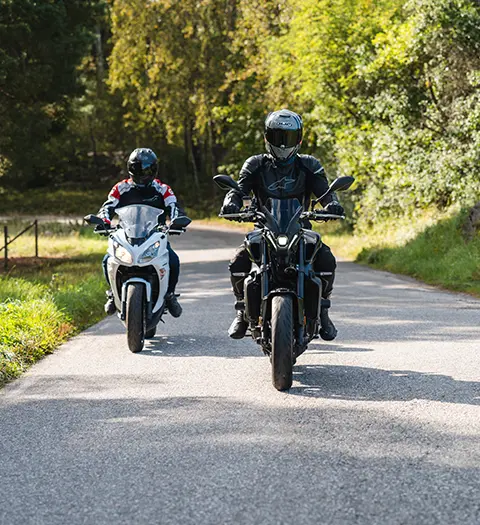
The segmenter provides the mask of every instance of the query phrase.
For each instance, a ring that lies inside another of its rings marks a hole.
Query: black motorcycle
[[[309,342],[318,336],[322,300],[322,281],[313,271],[313,262],[322,245],[321,236],[312,230],[304,228],[305,221],[324,221],[342,219],[346,217],[326,213],[321,210],[315,210],[315,205],[332,192],[348,189],[354,181],[354,177],[338,177],[330,186],[326,193],[312,202],[310,211],[306,211],[297,199],[269,199],[265,206],[250,206],[235,214],[224,214],[219,217],[242,222],[252,222],[256,224],[255,230],[246,235],[245,246],[252,262],[252,268],[244,283],[245,304],[240,306],[244,311],[253,338],[271,360],[273,385],[279,390],[288,390],[292,384],[292,369],[297,357],[305,351]],[[213,179],[219,187],[226,191],[233,189],[241,192],[236,182],[226,175],[217,175]]]

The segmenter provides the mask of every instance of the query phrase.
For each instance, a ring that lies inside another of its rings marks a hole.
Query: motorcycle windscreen
[[[119,217],[120,221],[120,225],[125,231],[126,237],[133,239],[146,238],[158,224],[158,217],[164,213],[163,210],[146,205],[129,205],[115,210]]]
[[[303,208],[297,199],[269,199],[268,208],[278,226],[279,233],[290,233],[289,230],[293,219],[295,224]]]

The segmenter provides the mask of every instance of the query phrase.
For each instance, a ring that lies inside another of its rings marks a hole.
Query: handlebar
[[[255,222],[265,217],[262,213],[258,212],[239,212],[241,213],[225,214],[219,214],[219,217],[240,222]],[[345,215],[337,215],[329,213],[323,213],[321,209],[317,211],[307,211],[302,213],[300,217],[302,219],[307,219],[315,221],[342,220],[346,219]]]
[[[100,229],[95,228],[93,231],[94,234],[103,235],[103,236],[107,236],[116,231],[116,228],[112,228],[106,229],[108,228],[102,229],[98,228]]]
[[[166,234],[175,235],[179,235],[186,232],[186,228],[176,229],[170,229],[170,227],[165,225],[157,227],[159,232]],[[113,228],[94,228],[93,233],[98,235],[107,236],[117,231],[118,230],[118,226]]]
[[[235,220],[239,222],[255,222],[260,218],[264,217],[262,213],[256,212],[239,212],[241,213],[225,214],[219,214],[218,217],[231,220]]]
[[[324,213],[320,210],[316,211],[305,212],[301,214],[301,218],[303,218],[315,221],[341,220],[343,220],[346,218],[345,215],[337,215],[329,213]]]

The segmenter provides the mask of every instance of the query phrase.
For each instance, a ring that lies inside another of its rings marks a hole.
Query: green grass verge
[[[72,235],[68,239],[64,236],[48,238],[48,245],[43,244],[44,257],[39,261],[23,258],[21,253],[14,259],[8,273],[0,276],[0,386],[18,376],[30,365],[53,350],[71,336],[100,320],[104,316],[103,309],[106,285],[101,272],[101,260],[106,247],[106,243],[96,239]]]
[[[378,225],[375,229],[365,230],[354,235],[325,236],[325,241],[330,244],[335,253],[348,259],[379,269],[410,276],[432,285],[480,296],[480,235],[479,231],[472,239],[466,239],[463,233],[463,227],[468,212],[451,210],[438,220],[432,212],[428,212],[412,221],[404,221],[399,223]]]

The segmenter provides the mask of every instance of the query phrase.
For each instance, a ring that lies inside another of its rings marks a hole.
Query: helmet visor
[[[288,148],[296,146],[301,142],[302,134],[301,130],[297,129],[277,129],[267,128],[265,132],[265,137],[268,142],[273,146],[278,147],[282,147]]]
[[[129,172],[131,176],[134,183],[140,184],[144,184],[150,182],[155,178],[157,171],[157,166],[156,162],[149,162],[135,161],[130,163],[129,168]]]

